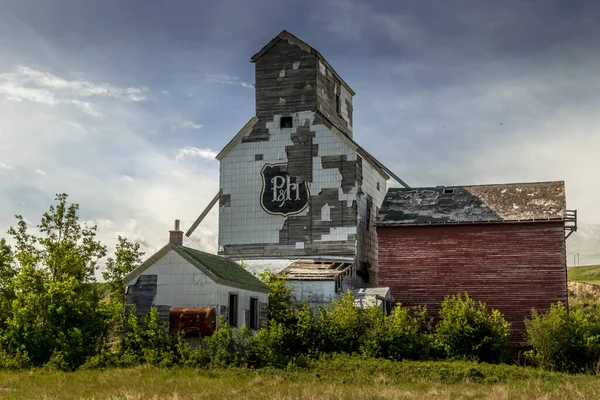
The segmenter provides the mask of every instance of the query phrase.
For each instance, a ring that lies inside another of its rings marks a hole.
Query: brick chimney
[[[169,231],[169,243],[179,246],[183,246],[183,231],[180,231],[180,221],[176,218],[175,223],[174,230]]]

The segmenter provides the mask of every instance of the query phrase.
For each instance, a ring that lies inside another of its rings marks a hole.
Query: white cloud
[[[81,77],[71,81],[37,70],[22,68],[6,73],[0,72],[0,131],[2,135],[0,146],[0,203],[3,211],[0,215],[0,231],[4,232],[14,223],[13,214],[21,214],[36,224],[42,214],[52,204],[55,193],[68,192],[71,201],[80,204],[81,217],[98,223],[98,238],[112,250],[119,234],[140,242],[148,256],[165,244],[173,219],[180,219],[184,227],[190,225],[214,195],[218,185],[217,163],[201,164],[177,162],[183,157],[213,158],[215,153],[208,149],[182,148],[178,159],[158,141],[167,125],[164,116],[146,110],[140,101],[145,92],[123,89],[109,83],[96,85]],[[208,251],[216,252],[217,213],[211,213],[204,222],[204,230],[199,230],[188,240],[189,244]],[[22,101],[12,101],[6,97],[15,97]],[[30,179],[35,175],[42,179]]]
[[[236,76],[212,74],[205,73],[205,79],[210,82],[224,84],[241,86],[247,88],[254,88],[253,85],[242,81]]]
[[[177,150],[175,158],[178,161],[188,157],[195,158],[209,159],[210,160],[214,159],[218,153],[213,150],[207,148],[201,149],[196,147],[188,146]]]
[[[147,89],[142,87],[119,87],[104,83],[99,84],[84,80],[68,80],[47,72],[27,66],[19,65],[10,72],[0,72],[0,95],[13,102],[19,102],[26,101],[53,106],[61,104],[75,106],[87,114],[97,118],[103,115],[92,102],[88,99],[101,98],[117,99],[122,101],[139,102],[146,99]]]
[[[125,99],[135,102],[145,100],[147,89],[143,88],[130,87],[122,88],[107,84],[98,84],[84,80],[68,80],[46,72],[27,66],[20,65],[15,68],[14,72],[8,73],[0,74],[0,79],[22,85],[30,84],[31,85],[51,89],[55,89],[70,92],[77,96],[85,97],[96,96]]]
[[[186,121],[174,126],[176,127],[184,129],[195,130],[199,130],[203,128],[203,126],[202,124],[198,124],[190,121]]]
[[[102,113],[96,109],[96,107],[89,102],[85,101],[77,100],[68,100],[67,103],[75,105],[87,114],[93,117],[101,117]]]

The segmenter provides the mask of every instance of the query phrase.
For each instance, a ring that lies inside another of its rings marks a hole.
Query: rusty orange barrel
[[[170,331],[176,333],[183,331],[186,336],[194,336],[201,335],[205,336],[210,335],[215,331],[216,325],[216,313],[214,308],[204,307],[205,308],[195,307],[171,307],[169,313]]]

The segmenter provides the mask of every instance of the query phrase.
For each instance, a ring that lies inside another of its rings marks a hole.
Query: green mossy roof
[[[175,246],[181,250],[194,261],[200,264],[199,268],[204,268],[221,280],[231,283],[234,287],[253,291],[268,292],[270,289],[256,277],[233,261],[219,256],[207,253],[187,247],[181,246]]]

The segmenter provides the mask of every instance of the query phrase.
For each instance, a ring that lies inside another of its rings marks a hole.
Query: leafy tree
[[[10,314],[11,304],[15,297],[14,286],[10,284],[16,276],[18,271],[17,270],[13,260],[12,248],[7,243],[3,237],[0,241],[0,332],[3,332],[6,327],[6,322]]]
[[[26,357],[32,365],[42,365],[52,360],[53,365],[63,369],[75,369],[84,362],[86,358],[99,350],[107,334],[110,311],[100,299],[94,277],[99,261],[106,253],[106,249],[96,238],[96,227],[79,224],[77,213],[79,206],[75,204],[67,204],[68,195],[59,193],[56,197],[57,204],[50,207],[49,211],[44,213],[38,228],[40,236],[29,233],[27,225],[22,216],[17,215],[17,226],[10,228],[8,232],[16,243],[12,255],[12,263],[6,261],[11,255],[3,241],[1,246],[2,296],[9,301],[2,304],[6,317],[1,339],[3,349],[12,356]]]
[[[107,259],[105,270],[102,274],[112,296],[112,299],[122,303],[124,299],[124,285],[122,279],[135,269],[141,262],[142,257],[145,253],[140,250],[140,244],[128,241],[126,238],[119,236],[115,251],[115,257]]]
[[[269,321],[273,321],[281,323],[285,325],[290,325],[294,319],[293,314],[294,306],[295,306],[291,288],[286,283],[285,276],[280,274],[276,274],[268,270],[266,270],[258,276],[270,289],[268,296]]]
[[[13,256],[11,247],[7,244],[5,239],[1,237],[0,242],[0,290],[4,294],[4,290],[8,287],[10,282],[16,276],[17,272],[13,260]]]
[[[440,312],[440,320],[436,326],[435,341],[445,352],[448,357],[455,358],[469,358],[492,363],[496,363],[508,360],[510,356],[508,349],[508,341],[510,333],[510,323],[506,321],[498,310],[488,309],[486,304],[482,302],[476,302],[467,293],[446,297],[442,304]]]
[[[34,242],[38,242],[41,247],[41,262],[48,271],[51,281],[61,281],[70,277],[74,278],[79,282],[84,283],[95,282],[95,272],[98,267],[98,261],[106,255],[106,247],[96,240],[96,226],[90,227],[79,223],[77,213],[79,205],[75,203],[67,205],[68,194],[60,194],[56,196],[57,206],[50,206],[49,212],[44,213],[39,228],[40,232],[45,235],[39,238],[31,237]]]

